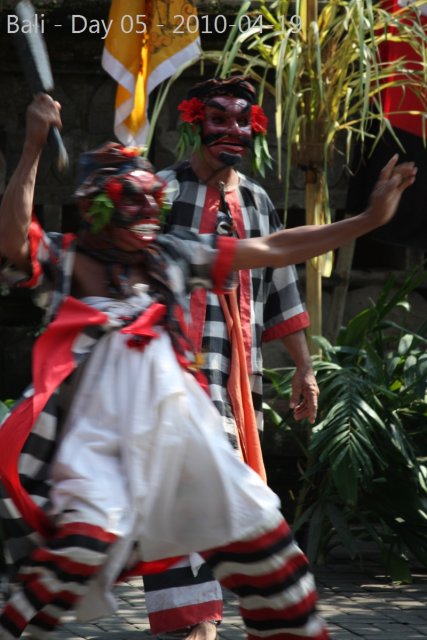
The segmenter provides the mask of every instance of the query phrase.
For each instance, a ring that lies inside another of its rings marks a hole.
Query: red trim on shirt
[[[43,237],[43,231],[37,219],[34,216],[31,222],[28,233],[29,251],[29,256],[31,264],[31,271],[32,275],[24,281],[17,284],[18,287],[25,288],[32,288],[36,286],[42,272],[41,266],[37,258],[38,249]]]
[[[218,253],[212,269],[212,275],[214,283],[214,293],[224,293],[224,285],[231,272],[231,268],[235,255],[237,238],[225,236],[218,236],[217,245]]]
[[[206,314],[206,302],[207,294],[205,289],[198,289],[191,293],[190,304],[190,322],[189,333],[191,340],[196,352],[200,352],[202,348],[202,343]],[[199,227],[199,234],[215,233],[218,208],[220,199],[217,189],[207,186],[206,195]],[[216,278],[219,278],[218,283],[218,289],[223,275],[220,270]],[[213,268],[214,275],[219,267],[217,258]]]
[[[42,272],[42,268],[37,256],[40,244],[43,240],[44,232],[39,222],[34,214],[33,214],[28,233],[29,251],[29,255],[31,266],[31,271],[32,275],[27,279],[16,284],[21,288],[34,288],[37,284]],[[75,233],[68,233],[63,235],[63,249],[66,250],[75,239]]]
[[[252,364],[251,360],[252,344],[251,312],[252,296],[251,269],[244,269],[239,271],[239,313],[245,350],[248,371],[252,372]],[[234,222],[236,226],[237,236],[240,238],[247,238],[247,233],[245,227],[237,191],[231,191],[226,193],[226,199]]]
[[[308,312],[305,311],[284,321],[279,324],[264,331],[262,338],[263,342],[269,342],[286,336],[304,329],[310,326],[310,321]]]
[[[62,238],[63,246],[63,250],[67,250],[75,239],[76,237],[74,233],[68,232],[70,233],[67,233],[63,234],[63,240]]]
[[[196,352],[200,352],[202,348],[202,341],[204,328],[206,307],[206,289],[198,289],[191,293],[190,304],[190,314],[189,333],[190,339]]]

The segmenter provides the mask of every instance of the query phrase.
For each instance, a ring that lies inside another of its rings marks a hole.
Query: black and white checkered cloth
[[[246,343],[248,368],[253,399],[259,431],[263,430],[262,403],[262,343],[288,335],[309,326],[309,319],[299,293],[295,267],[274,268],[260,268],[251,270],[248,279],[240,278],[240,300],[246,299],[248,311],[246,318],[241,314],[243,332],[248,338]],[[224,428],[232,444],[236,446],[236,428],[226,387],[230,368],[230,344],[226,325],[217,295],[208,290],[206,297],[206,312],[204,317],[203,338],[201,348],[204,358],[203,370],[209,381],[212,399],[223,417]],[[212,188],[201,183],[188,162],[183,162],[159,173],[168,181],[173,204],[168,219],[168,229],[175,231],[190,230],[197,233],[208,226],[208,233],[215,232],[217,211],[212,211]],[[239,173],[239,184],[235,192],[246,237],[251,238],[265,236],[283,228],[272,202],[262,187],[244,175]],[[217,203],[220,208],[220,192],[217,191]],[[211,218],[206,224],[206,215]]]

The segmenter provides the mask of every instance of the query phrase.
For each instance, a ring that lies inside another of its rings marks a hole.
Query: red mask
[[[251,109],[251,104],[242,98],[227,96],[214,96],[205,103],[205,117],[201,124],[201,135],[202,143],[208,148],[211,155],[222,163],[231,166],[237,163],[252,146]]]
[[[164,190],[165,184],[153,172],[143,169],[133,169],[132,171],[112,177],[105,185],[105,191],[114,203],[115,207],[111,220],[116,227],[127,229],[142,239],[148,241],[153,240],[160,227],[161,202],[164,197]]]

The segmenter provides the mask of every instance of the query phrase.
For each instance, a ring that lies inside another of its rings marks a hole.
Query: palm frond
[[[423,273],[415,271],[398,288],[393,278],[387,281],[377,300],[351,320],[341,333],[339,344],[333,345],[322,337],[316,339],[322,350],[322,357],[313,357],[313,365],[320,389],[319,404],[319,422],[312,430],[295,517],[297,529],[305,529],[311,561],[321,561],[338,544],[342,545],[352,557],[363,557],[364,543],[368,540],[377,545],[387,572],[393,580],[410,581],[411,557],[427,567],[427,405],[427,321],[415,331],[409,329],[404,317],[399,325],[388,317],[398,306],[410,313],[408,294],[422,282]],[[290,396],[292,371],[288,369],[267,372],[282,400]],[[289,415],[286,419],[287,433],[297,434]]]

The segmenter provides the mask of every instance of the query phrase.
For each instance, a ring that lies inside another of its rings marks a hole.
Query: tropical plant
[[[409,310],[407,294],[420,283],[421,276],[412,274],[396,291],[392,277],[388,280],[376,303],[356,315],[342,330],[335,347],[323,338],[319,338],[323,358],[314,357],[313,362],[320,390],[319,419],[308,443],[300,440],[301,429],[289,419],[284,422],[272,406],[268,407],[268,414],[274,423],[296,435],[306,461],[296,508],[294,531],[305,530],[308,555],[313,562],[322,562],[337,545],[344,547],[351,557],[363,559],[367,541],[376,544],[387,572],[393,580],[410,581],[410,566],[416,561],[427,568],[427,320],[414,332],[391,318],[397,308]],[[266,372],[280,398],[288,398],[290,393],[291,371],[277,369]]]
[[[321,3],[321,10],[310,13],[307,8],[306,22],[294,18],[303,13],[304,0],[278,0],[274,1],[260,0],[254,13],[254,27],[241,31],[241,21],[238,16],[221,57],[216,74],[225,77],[233,71],[239,70],[252,76],[260,85],[260,102],[266,89],[274,96],[278,162],[278,177],[282,176],[282,139],[286,132],[287,155],[285,176],[289,174],[291,163],[296,161],[302,168],[327,171],[331,150],[335,149],[338,137],[344,133],[345,145],[345,158],[349,160],[353,139],[362,141],[373,136],[378,140],[387,128],[394,135],[389,121],[384,115],[381,96],[387,87],[402,88],[402,92],[412,91],[419,95],[427,79],[426,65],[414,66],[413,62],[403,58],[389,60],[384,58],[383,47],[389,41],[411,44],[415,56],[425,60],[427,51],[427,37],[421,21],[419,9],[424,0],[416,0],[393,14],[374,0],[327,0]],[[243,2],[239,15],[245,15],[250,9],[252,2]],[[372,122],[379,122],[379,130],[372,135]],[[317,5],[316,0],[310,0],[309,7]],[[261,23],[255,19],[258,14],[263,18]]]
[[[394,13],[387,10],[384,3],[373,0],[277,0],[260,0],[260,3],[243,2],[225,47],[218,55],[217,75],[224,77],[237,70],[249,75],[260,84],[260,103],[267,91],[275,98],[275,129],[277,141],[277,168],[279,179],[284,175],[284,207],[286,212],[290,170],[295,165],[305,170],[306,209],[306,224],[319,224],[331,222],[328,201],[328,169],[335,151],[339,150],[348,164],[354,140],[363,144],[369,140],[371,150],[387,128],[395,138],[389,121],[384,115],[381,97],[386,88],[400,88],[402,92],[415,92],[422,99],[427,77],[427,65],[414,63],[404,58],[389,60],[384,58],[384,46],[391,41],[410,44],[416,57],[426,61],[427,37],[420,19],[422,0],[418,0]],[[311,318],[312,333],[321,335],[321,275],[330,276],[334,256],[330,253],[320,259],[315,259],[307,263],[307,303]],[[253,15],[253,27],[243,31],[241,16]],[[286,160],[283,168],[282,151],[285,136]]]

